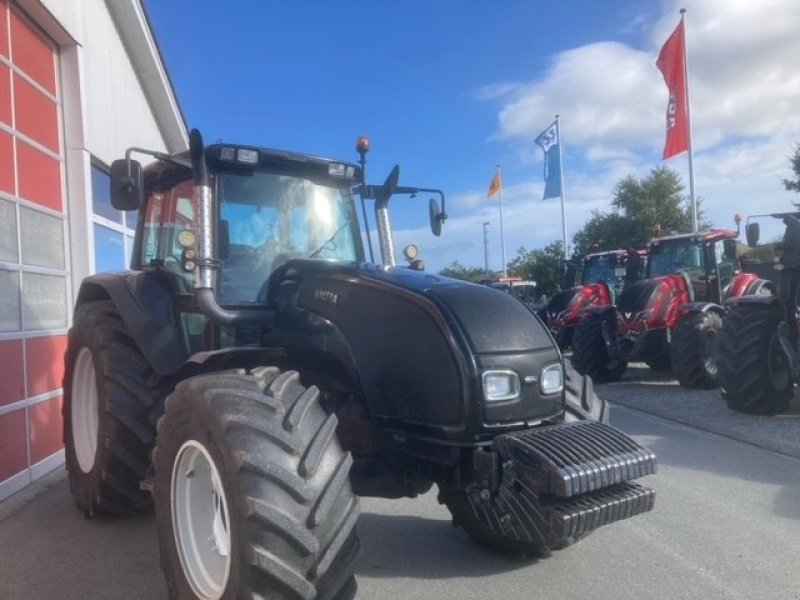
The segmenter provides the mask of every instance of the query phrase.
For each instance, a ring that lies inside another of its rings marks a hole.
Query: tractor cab
[[[644,272],[646,252],[629,248],[593,253],[567,263],[561,291],[554,295],[540,314],[559,345],[563,350],[571,345],[572,333],[582,311],[593,305],[613,305],[626,283],[631,283],[641,278]],[[581,272],[581,284],[575,285],[578,268]]]
[[[651,279],[677,273],[684,279],[687,293],[692,301],[713,302],[720,304],[730,289],[730,284],[736,274],[741,272],[736,253],[736,232],[724,230],[712,230],[695,234],[672,236],[654,240],[651,244],[646,278]]]

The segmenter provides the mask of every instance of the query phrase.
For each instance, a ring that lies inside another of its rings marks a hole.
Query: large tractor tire
[[[594,390],[592,378],[587,375],[580,375],[569,362],[565,361],[565,421],[592,420],[609,423],[609,407],[605,399],[599,397]]]
[[[660,355],[662,356],[652,357],[648,358],[645,362],[651,370],[658,372],[668,372],[672,370],[672,363],[671,359],[669,355]]]
[[[469,491],[439,484],[438,503],[446,506],[452,517],[452,526],[463,528],[474,542],[497,552],[514,557],[529,558],[548,555],[551,548],[541,545],[516,539],[503,535],[496,530],[484,524],[476,513],[467,495]]]
[[[689,315],[683,318],[674,329],[672,336],[670,353],[673,367],[673,372],[682,386],[694,389],[711,389],[718,386],[717,346],[719,333],[722,328],[722,318],[715,312],[709,311],[702,313]]]
[[[610,334],[615,335],[616,325],[613,312],[604,314],[592,314],[583,319],[577,324],[573,333],[572,346],[573,346],[572,363],[578,373],[590,376],[595,383],[605,383],[617,381],[621,378],[627,367],[627,362],[610,355],[603,331],[604,326]]]
[[[154,500],[161,559],[170,599],[230,600],[244,598],[348,600],[355,596],[356,584],[353,572],[359,544],[355,527],[359,509],[348,478],[353,458],[342,450],[336,437],[337,418],[321,408],[317,387],[304,388],[294,370],[281,373],[274,367],[261,367],[250,372],[232,371],[196,376],[180,383],[166,401],[165,413],[158,423],[158,439],[154,455],[155,477]]]
[[[162,409],[164,382],[152,369],[136,347],[111,301],[99,301],[79,305],[75,311],[73,327],[69,330],[65,366],[63,415],[66,462],[70,488],[78,507],[88,518],[98,513],[115,514],[129,514],[148,508],[151,503],[149,494],[140,489],[140,482],[146,474],[155,437],[155,424]]]
[[[794,386],[789,362],[780,344],[777,331],[782,317],[774,307],[762,305],[743,305],[734,309],[726,315],[719,335],[717,361],[722,396],[732,410],[750,414],[774,414],[787,410],[792,397]]]

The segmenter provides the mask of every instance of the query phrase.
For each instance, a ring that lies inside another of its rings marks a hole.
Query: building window
[[[136,218],[136,213],[128,213],[114,209],[110,199],[110,177],[107,169],[93,162],[91,169],[93,215],[95,272],[123,270],[129,268]]]

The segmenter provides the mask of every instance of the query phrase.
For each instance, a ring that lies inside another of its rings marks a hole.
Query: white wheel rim
[[[96,383],[96,374],[91,351],[86,347],[82,347],[79,351],[76,358],[72,376],[70,411],[71,421],[72,442],[79,466],[84,473],[88,474],[93,468],[98,444],[98,395]]]
[[[172,473],[171,490],[173,533],[184,574],[197,597],[203,600],[219,600],[225,590],[230,572],[231,552],[230,520],[226,497],[217,468],[206,448],[193,439],[183,444],[176,457]]]

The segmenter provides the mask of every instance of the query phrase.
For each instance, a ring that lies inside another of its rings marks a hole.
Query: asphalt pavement
[[[800,388],[795,387],[795,393],[789,410],[783,414],[772,416],[754,416],[735,412],[728,408],[718,389],[708,390],[691,390],[681,387],[670,373],[658,372],[652,370],[642,363],[631,363],[620,382],[595,386],[596,393],[615,404],[621,405],[738,440],[759,447],[800,459]]]
[[[652,517],[603,528],[558,560],[543,561],[532,572],[523,565],[511,565],[466,542],[461,531],[449,528],[449,514],[430,497],[405,501],[364,500],[360,529],[364,550],[358,571],[362,598],[381,597],[388,591],[396,598],[484,598],[487,591],[474,586],[487,577],[511,591],[542,585],[541,592],[504,597],[561,598],[610,597],[592,593],[593,578],[571,582],[570,594],[557,593],[564,577],[568,577],[577,559],[591,561],[607,552],[623,561],[628,559],[616,549],[616,540],[639,539],[643,549],[637,554],[656,553],[661,565],[669,563],[674,549],[664,546],[662,530],[648,530],[660,520],[668,533],[680,518],[666,507],[695,498],[709,477],[720,469],[709,467],[688,492],[657,474],[647,485],[655,485],[660,498]],[[121,600],[164,599],[166,592],[159,566],[154,520],[151,513],[127,519],[84,519],[74,507],[63,468],[58,469],[0,504],[0,600]],[[669,374],[655,373],[643,365],[633,364],[620,382],[595,387],[598,393],[620,408],[612,411],[612,422],[649,444],[671,444],[670,452],[694,454],[698,452],[717,453],[715,460],[727,459],[743,446],[716,443],[710,451],[689,449],[692,444],[703,443],[702,429],[754,447],[746,459],[730,459],[735,465],[753,463],[752,473],[761,473],[762,449],[790,458],[774,457],[789,467],[778,467],[762,494],[772,493],[784,473],[796,472],[800,451],[800,394],[796,394],[788,413],[772,417],[757,417],[732,413],[721,399],[718,390],[696,391],[681,389]],[[697,567],[705,551],[700,549],[692,564],[676,557],[673,571],[686,562],[688,578],[697,576],[696,585],[706,587],[673,596],[668,589],[641,588],[639,598],[758,597],[743,578],[743,593],[727,588]],[[639,414],[657,424],[647,413],[690,426],[662,427],[657,436],[629,415]],[[756,477],[742,474],[732,481],[724,468],[719,485],[731,485],[730,495],[739,494],[738,480]],[[595,571],[598,583],[612,576],[613,572],[586,562],[580,567]],[[797,506],[794,502],[783,527],[797,527]],[[793,583],[785,589],[790,600],[798,596]],[[797,555],[798,547],[787,540],[784,550]],[[404,552],[409,565],[397,561],[397,552]],[[798,488],[794,476],[782,485]],[[680,552],[688,552],[697,539],[686,543]],[[443,567],[448,573],[449,581],[439,581]],[[667,450],[655,446],[660,462]],[[387,534],[387,528],[400,527],[395,536]],[[708,568],[720,570],[728,568],[721,562]],[[713,519],[713,506],[701,520]],[[410,535],[405,552],[401,540]],[[681,497],[667,503],[670,493]],[[694,441],[678,441],[689,434]],[[750,517],[741,517],[740,529]],[[690,461],[688,454],[679,460]]]

